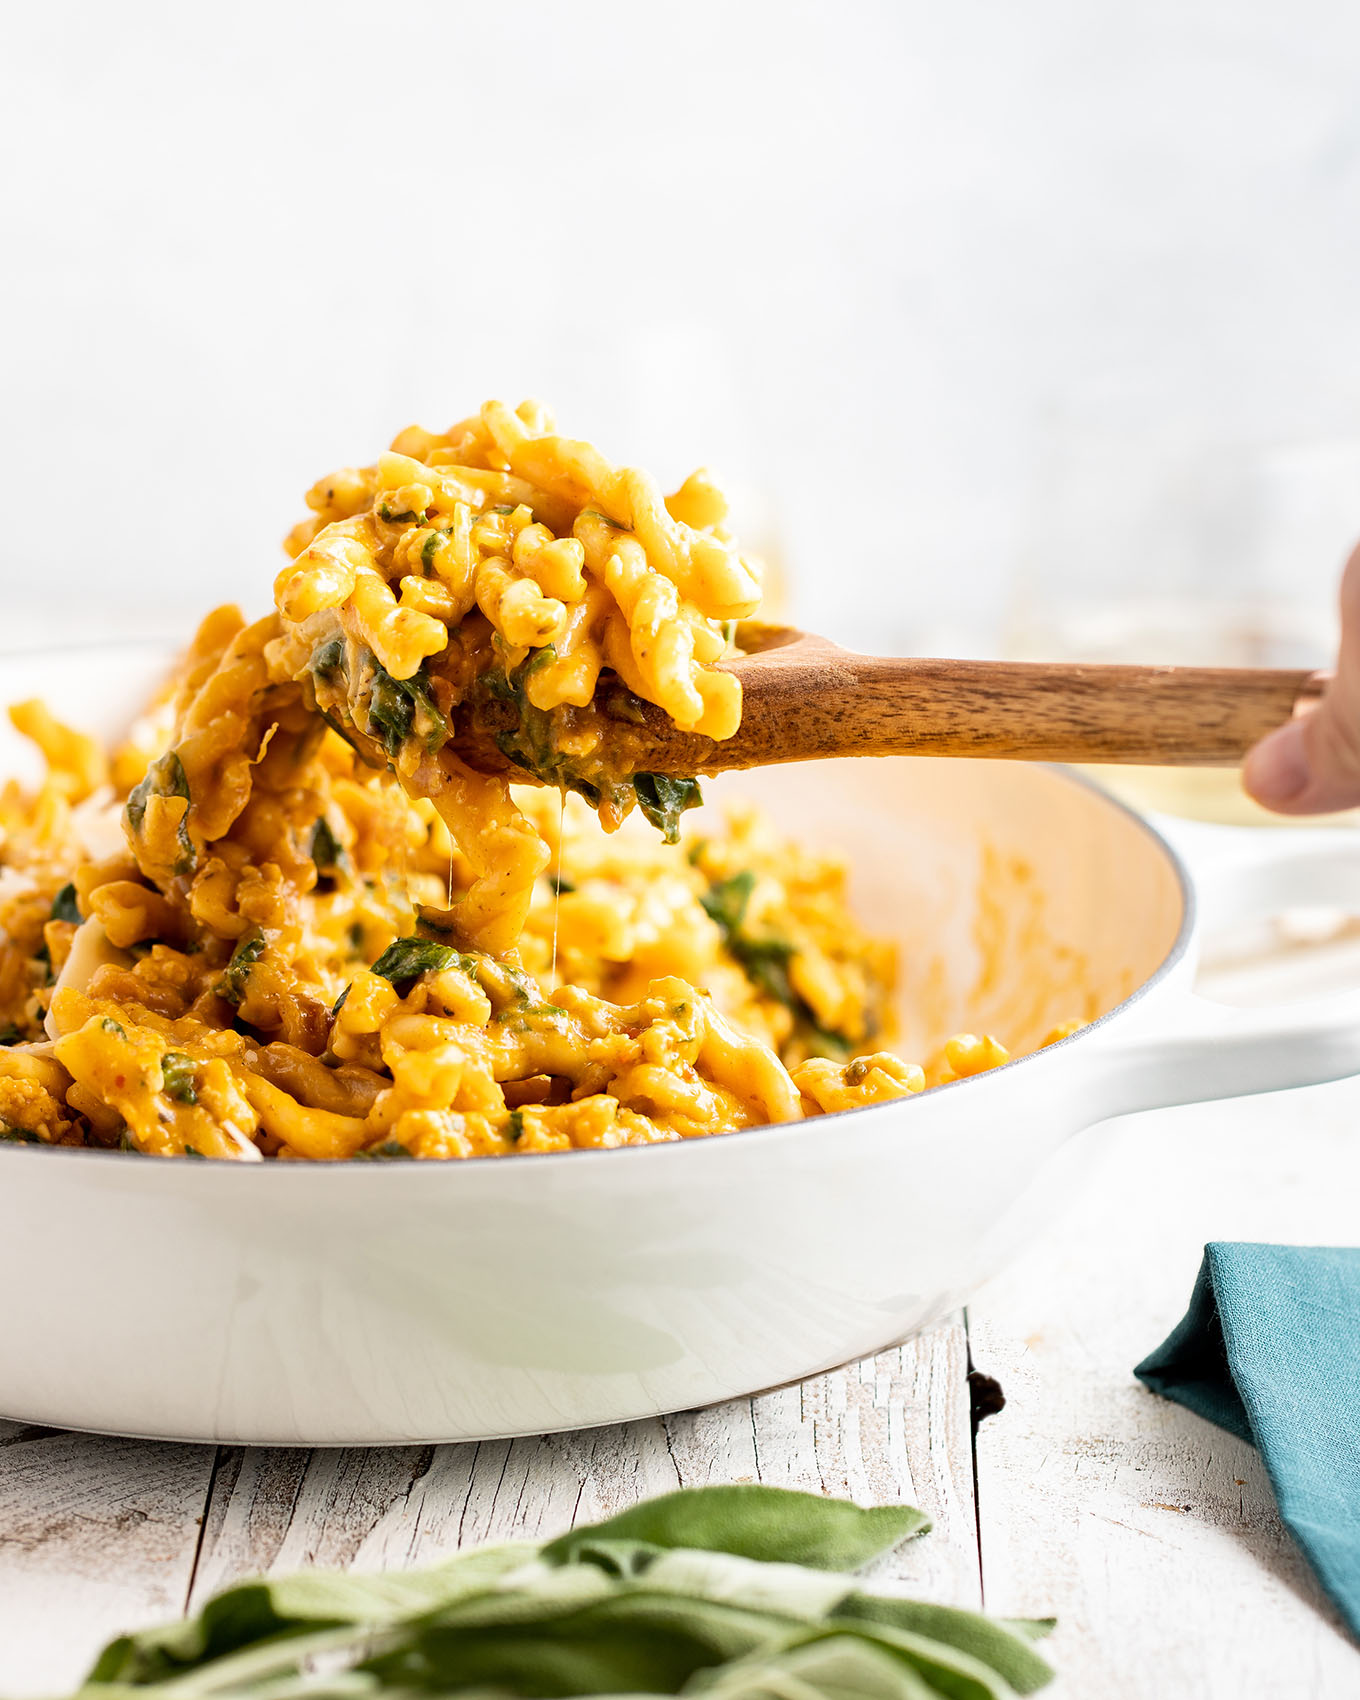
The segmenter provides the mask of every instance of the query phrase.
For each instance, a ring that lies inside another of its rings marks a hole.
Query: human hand
[[[1265,807],[1282,814],[1307,815],[1337,811],[1360,805],[1360,549],[1358,545],[1346,565],[1341,584],[1341,641],[1335,676],[1327,685],[1317,707],[1266,736],[1248,753],[1243,770],[1243,784],[1249,795]]]

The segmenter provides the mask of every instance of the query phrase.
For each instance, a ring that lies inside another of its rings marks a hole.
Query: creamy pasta
[[[995,1039],[960,1036],[924,1069],[878,1048],[890,1034],[892,951],[852,921],[841,866],[798,850],[749,812],[705,833],[681,830],[698,785],[631,770],[627,734],[639,702],[655,704],[678,726],[722,740],[740,723],[740,684],[714,667],[759,599],[758,573],[733,544],[717,485],[701,472],[664,500],[653,481],[557,434],[542,407],[493,404],[442,436],[408,429],[376,465],[324,478],[307,496],[313,517],[293,532],[273,614],[250,625],[232,608],[209,614],[165,693],[126,743],[112,750],[29,701],[10,713],[47,759],[47,781],[31,793],[12,782],[0,795],[0,1130],[10,1140],[238,1160],[452,1158],[669,1141],[886,1101],[1006,1060]],[[508,766],[537,789],[471,768],[456,750],[460,727],[491,728]]]

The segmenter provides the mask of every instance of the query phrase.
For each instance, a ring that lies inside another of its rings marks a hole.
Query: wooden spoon
[[[741,728],[722,743],[676,730],[660,709],[644,703],[641,724],[627,727],[631,770],[690,775],[842,756],[935,755],[1073,762],[1195,766],[1236,766],[1256,740],[1317,700],[1328,675],[1302,670],[882,658],[858,655],[796,628],[742,626],[738,640],[747,653],[721,665],[742,680],[744,700]]]

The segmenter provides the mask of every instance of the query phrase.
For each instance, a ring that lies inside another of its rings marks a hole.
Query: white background
[[[337,463],[368,460],[407,421],[444,426],[490,394],[546,398],[566,428],[673,481],[708,460],[736,487],[752,536],[780,559],[804,624],[879,649],[1129,652],[1323,658],[1335,569],[1360,520],[1360,12],[1338,0],[1068,0],[619,3],[424,4],[11,4],[3,25],[0,444],[5,472],[4,641],[182,629],[207,602],[229,596],[261,609],[305,486]]]

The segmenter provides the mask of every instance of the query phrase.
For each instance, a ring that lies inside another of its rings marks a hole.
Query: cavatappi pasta
[[[10,713],[48,762],[43,785],[0,791],[0,1137],[40,1143],[231,1159],[447,1158],[671,1141],[892,1099],[1006,1060],[996,1040],[960,1035],[925,1071],[877,1048],[889,1034],[892,952],[851,920],[842,868],[785,842],[752,813],[682,839],[678,819],[698,788],[629,772],[619,757],[630,701],[655,702],[680,726],[728,737],[740,722],[740,686],[712,667],[758,599],[757,577],[724,530],[725,504],[705,473],[664,500],[645,474],[615,470],[591,447],[556,437],[542,408],[492,405],[442,437],[407,430],[376,466],[325,478],[307,497],[315,517],[293,533],[273,615],[250,625],[232,608],[208,615],[163,699],[113,752],[30,701]],[[452,748],[458,724],[495,703],[509,762],[543,787],[512,794],[507,778],[468,768]],[[635,822],[610,837],[634,802],[662,837]]]

